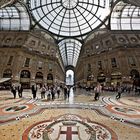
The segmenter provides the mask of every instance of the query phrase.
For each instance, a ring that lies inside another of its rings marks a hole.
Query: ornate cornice
[[[18,0],[0,0],[0,8],[2,8],[6,6],[15,2],[16,1]]]

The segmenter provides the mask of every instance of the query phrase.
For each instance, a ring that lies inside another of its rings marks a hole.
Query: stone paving
[[[120,100],[116,100],[115,97],[116,93],[104,92],[100,97],[99,101],[94,101],[94,95],[93,91],[89,92],[82,90],[78,90],[75,92],[71,91],[69,99],[64,100],[62,91],[59,99],[57,98],[53,101],[49,101],[46,99],[40,99],[40,94],[38,91],[36,100],[32,99],[32,95],[30,90],[25,90],[23,94],[23,98],[19,98],[13,99],[12,94],[8,91],[0,91],[0,136],[1,134],[0,140],[9,140],[8,136],[9,134],[13,136],[11,140],[28,139],[29,136],[31,140],[32,139],[42,139],[46,140],[49,139],[55,140],[54,133],[50,134],[46,133],[46,129],[42,128],[43,133],[36,133],[42,136],[38,138],[34,134],[32,137],[30,133],[37,132],[33,130],[39,125],[37,124],[44,125],[44,121],[50,123],[46,125],[52,124],[55,131],[58,126],[61,126],[64,122],[53,124],[52,116],[57,119],[65,116],[66,115],[73,115],[80,118],[80,119],[85,120],[86,123],[82,124],[81,122],[77,122],[76,128],[80,127],[79,128],[79,133],[84,133],[85,133],[81,128],[83,125],[87,130],[86,125],[90,124],[89,122],[92,122],[94,127],[98,124],[102,130],[102,134],[109,136],[104,138],[104,140],[114,139],[127,140],[132,140],[131,138],[133,137],[138,140],[140,136],[140,107],[139,105],[140,97],[132,95],[124,94]],[[75,127],[70,128],[67,126],[64,131],[70,130],[68,132],[72,129],[75,129]],[[75,136],[70,139],[75,140],[81,139],[79,134],[79,138]],[[82,140],[87,140],[91,138],[92,140],[93,135],[91,136],[86,135],[87,138]],[[96,135],[95,139],[99,139],[98,133],[94,135]],[[66,139],[62,135],[59,139]],[[94,132],[96,130],[92,128]],[[125,137],[123,133],[127,135]],[[73,120],[71,120],[73,125]],[[31,128],[35,128],[32,130]],[[66,136],[69,134],[65,134]],[[128,130],[131,129],[132,131]]]

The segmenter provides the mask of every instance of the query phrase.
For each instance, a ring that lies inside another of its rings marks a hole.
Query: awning
[[[0,83],[3,83],[10,80],[12,78],[1,78],[0,81]]]

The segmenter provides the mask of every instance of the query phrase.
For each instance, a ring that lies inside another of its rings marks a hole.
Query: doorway
[[[65,79],[66,85],[68,85],[73,86],[74,84],[74,72],[71,70],[67,70],[66,73],[66,81]]]

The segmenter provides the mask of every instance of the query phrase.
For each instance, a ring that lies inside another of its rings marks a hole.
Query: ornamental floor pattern
[[[94,92],[87,92],[84,90],[79,90],[79,89],[75,92],[71,91],[69,100],[63,100],[63,92],[58,100],[57,98],[53,101],[47,101],[47,99],[41,100],[40,97],[40,93],[37,93],[37,99],[33,100],[30,90],[24,91],[23,98],[18,98],[14,99],[10,91],[0,91],[0,140],[139,140],[140,136],[140,96],[124,94],[120,100],[115,100],[116,93],[103,92],[98,101],[94,101]]]

